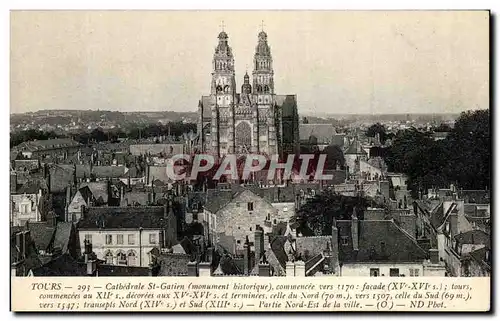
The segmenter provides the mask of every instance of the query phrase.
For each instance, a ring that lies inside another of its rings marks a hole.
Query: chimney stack
[[[306,277],[305,262],[301,260],[297,260],[299,261],[294,262],[295,266],[295,276],[300,277]]]
[[[17,173],[14,171],[12,171],[10,175],[10,193],[12,194],[16,193],[17,189]]]
[[[288,261],[286,263],[286,277],[294,277],[295,275],[295,266],[294,262]]]
[[[454,212],[452,212],[449,216],[450,231],[451,237],[452,238],[459,234],[458,231],[458,214]]]
[[[270,276],[270,266],[266,258],[265,253],[263,253],[261,262],[259,263],[258,264],[258,275],[261,276]]]
[[[353,212],[351,228],[353,244],[353,249],[354,251],[358,251],[359,249],[359,231],[358,233],[359,222],[356,211],[356,208],[354,208]]]
[[[249,275],[249,257],[250,251],[248,237],[244,245],[244,257],[243,261],[244,265],[244,275]]]
[[[197,262],[195,261],[191,261],[193,262],[189,262],[187,266],[188,270],[188,276],[193,277],[197,277],[198,275],[198,269]]]
[[[434,264],[438,264],[439,262],[439,253],[438,249],[429,249],[430,261]]]
[[[339,261],[338,257],[339,253],[338,240],[339,239],[338,234],[338,229],[336,225],[336,221],[335,219],[333,220],[332,231],[331,251],[330,256],[330,268],[333,269],[333,272],[338,273],[339,271]]]
[[[25,246],[26,244],[25,236],[26,236],[24,232],[18,232],[16,235],[16,245],[19,251],[17,257],[17,262],[22,261],[25,259],[26,255],[25,256],[26,252]]]
[[[256,226],[255,235],[254,245],[255,251],[255,266],[256,264],[258,270],[259,266],[260,260],[262,254],[264,251],[264,246],[263,248],[264,242],[263,236],[263,231],[259,225]]]

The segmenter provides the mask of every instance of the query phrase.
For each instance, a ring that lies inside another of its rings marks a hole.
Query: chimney
[[[193,277],[197,277],[198,275],[198,271],[197,262],[195,261],[191,261],[193,262],[189,262],[187,266],[188,272],[188,276]]]
[[[198,276],[201,277],[210,277],[211,275],[211,263],[209,262],[200,262],[198,265]]]
[[[458,214],[453,212],[449,215],[450,232],[451,238],[453,238],[457,235],[459,234],[458,231]]]
[[[286,264],[286,277],[294,277],[295,275],[295,264],[293,262],[289,261],[287,261]]]
[[[295,266],[295,276],[300,277],[306,277],[305,262],[301,260],[297,260],[299,261],[294,262]]]
[[[336,221],[334,218],[332,228],[332,240],[331,244],[330,263],[330,268],[334,270],[335,274],[339,272],[339,261],[338,257],[339,255],[338,238],[339,240],[338,233],[338,229],[336,225]]]
[[[70,221],[69,214],[69,206],[71,202],[71,190],[70,186],[67,186],[66,189],[66,195],[65,210],[65,214],[67,219],[65,220],[68,222]]]
[[[430,261],[434,264],[438,264],[439,262],[439,253],[438,249],[429,249]]]
[[[255,265],[257,266],[257,270],[259,268],[259,264],[261,256],[262,255],[264,251],[264,246],[263,248],[264,242],[263,236],[263,231],[259,225],[256,226],[255,235],[254,245],[255,251]]]
[[[358,242],[359,244],[359,234],[358,232],[359,222],[356,211],[356,208],[354,208],[353,213],[352,220],[351,229],[353,244],[353,249],[354,251],[358,251],[359,249]]]
[[[20,232],[16,234],[16,246],[18,250],[17,261],[23,261],[25,258],[25,252],[26,254],[25,245],[26,243],[25,238],[25,234],[22,232]]]
[[[57,218],[56,214],[52,211],[49,211],[47,214],[47,223],[48,223],[50,227],[55,227],[57,224]]]
[[[249,258],[250,250],[248,242],[248,237],[244,245],[244,257],[243,261],[244,267],[244,275],[248,276],[249,274]]]
[[[258,263],[258,275],[261,276],[270,276],[270,266],[266,259],[265,252],[262,256],[262,259],[260,263]]]
[[[17,189],[17,173],[15,172],[11,172],[10,177],[10,193],[12,194],[16,193]]]
[[[123,201],[124,200],[125,192],[125,188],[123,184],[122,184],[120,188],[120,201]]]
[[[85,217],[85,205],[81,205],[80,208],[80,219],[84,219]]]

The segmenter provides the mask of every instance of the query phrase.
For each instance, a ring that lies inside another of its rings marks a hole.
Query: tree
[[[321,153],[321,154],[325,154],[327,155],[325,165],[325,169],[336,169],[337,165],[344,169],[345,161],[344,155],[342,150],[339,146],[335,145],[328,145]]]
[[[385,126],[379,123],[378,123],[371,125],[367,130],[365,134],[368,137],[376,137],[377,133],[378,135],[379,133],[380,141],[383,145],[384,143],[387,138],[387,136]]]
[[[307,230],[311,230],[314,235],[330,235],[333,222],[333,219],[343,219],[348,220],[352,218],[352,214],[355,208],[359,219],[363,218],[364,211],[370,202],[365,198],[361,197],[353,197],[336,194],[331,191],[324,191],[324,192],[308,200],[299,210],[296,215],[296,218],[299,224],[299,229]]]
[[[457,120],[453,129],[446,140],[452,153],[448,161],[450,168],[450,180],[456,182],[460,187],[470,189],[480,189],[489,188],[491,181],[491,150],[490,127],[490,115],[489,110],[478,110],[474,111],[463,112]]]
[[[413,191],[415,195],[418,191],[433,187],[446,187],[453,183],[464,189],[480,189],[489,188],[491,181],[491,147],[489,121],[489,110],[463,112],[445,140],[434,141],[431,137],[431,133],[419,131],[414,128],[398,132],[394,138],[392,146],[386,151],[385,159],[390,171],[405,173],[409,178],[409,186]]]

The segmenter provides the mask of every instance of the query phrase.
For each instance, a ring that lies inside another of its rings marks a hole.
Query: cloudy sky
[[[27,11],[11,13],[11,112],[17,113],[47,109],[92,109],[130,111],[195,111],[201,95],[209,93],[212,56],[223,20],[235,58],[237,85],[239,89],[247,65],[250,69],[262,19],[274,57],[275,91],[279,94],[297,94],[300,113],[437,113],[489,108],[489,14],[483,11],[427,12],[265,11],[176,11]]]

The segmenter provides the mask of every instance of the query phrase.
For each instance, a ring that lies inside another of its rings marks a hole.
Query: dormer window
[[[248,201],[247,206],[248,211],[253,211],[254,209],[253,202],[249,202]]]

